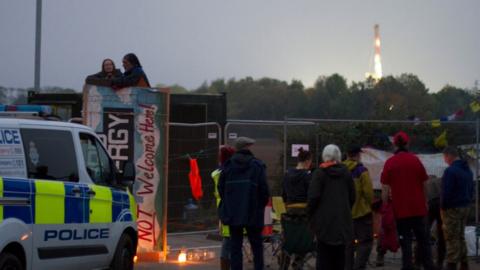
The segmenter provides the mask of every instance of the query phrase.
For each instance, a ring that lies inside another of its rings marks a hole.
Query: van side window
[[[78,182],[79,178],[75,149],[73,141],[73,137],[70,131],[60,130],[32,129],[21,129],[27,165],[27,172],[28,178],[50,180]]]
[[[99,141],[93,136],[85,133],[81,133],[80,138],[82,149],[82,151],[85,162],[87,172],[94,183],[102,185],[112,185],[114,181],[114,170],[112,166],[111,160]]]

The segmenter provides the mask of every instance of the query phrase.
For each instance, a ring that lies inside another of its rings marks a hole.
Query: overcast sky
[[[395,1],[365,0],[340,1],[300,0],[240,0],[236,1],[210,0],[43,0],[43,25],[41,86],[57,86],[81,89],[85,76],[98,71],[103,58],[113,58],[119,67],[123,55],[131,51],[138,55],[152,84],[179,84],[189,88],[196,88],[203,82],[219,78],[270,77],[286,80],[299,79],[307,86],[312,86],[318,76],[339,73],[351,81],[363,80],[365,72],[373,70],[373,24],[380,24],[384,73],[396,75],[406,72],[418,75],[431,91],[437,91],[447,83],[462,87],[473,87],[475,80],[480,78],[480,0],[449,0]],[[34,78],[35,0],[0,0],[0,52],[1,58],[0,85],[10,87],[32,87]]]

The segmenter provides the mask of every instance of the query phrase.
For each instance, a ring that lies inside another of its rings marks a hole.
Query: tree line
[[[320,76],[312,87],[305,87],[300,80],[284,81],[272,78],[266,78],[254,79],[250,77],[239,79],[218,79],[209,83],[205,82],[196,89],[189,90],[179,85],[167,86],[176,94],[188,93],[203,94],[212,94],[227,93],[227,118],[232,119],[246,119],[283,120],[285,116],[303,118],[342,119],[363,119],[404,120],[414,117],[427,120],[449,115],[461,109],[466,110],[463,119],[476,119],[475,114],[468,110],[469,104],[478,97],[475,91],[447,85],[437,92],[428,91],[424,83],[414,74],[404,74],[397,76],[387,76],[376,82],[369,80],[347,83],[347,79],[337,73],[329,76]],[[7,88],[0,86],[0,103],[7,104],[16,104],[27,103],[25,94],[20,95],[16,100],[7,100],[5,93]],[[69,88],[53,87],[42,88],[41,92],[58,93],[67,93],[80,92]],[[158,83],[157,87],[166,87]]]
[[[439,91],[434,93],[428,90],[425,85],[415,74],[403,74],[399,76],[387,76],[376,82],[369,80],[348,84],[346,79],[337,73],[332,75],[319,77],[313,87],[306,88],[300,80],[293,80],[289,82],[268,78],[254,79],[250,77],[237,80],[233,79],[228,80],[220,79],[202,85],[192,92],[197,93],[226,93],[228,102],[228,118],[235,119],[250,119],[283,120],[284,116],[304,118],[339,119],[363,119],[404,120],[418,118],[428,120],[452,114],[461,109],[465,110],[464,119],[472,119],[476,117],[468,108],[470,103],[478,97],[474,91],[447,85]],[[186,92],[181,90],[176,92]]]

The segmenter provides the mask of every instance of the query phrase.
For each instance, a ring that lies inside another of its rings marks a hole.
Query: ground
[[[169,240],[168,240],[171,252],[166,263],[150,262],[141,262],[137,263],[135,269],[138,270],[151,270],[155,269],[170,270],[215,270],[219,269],[219,261],[218,257],[220,253],[220,241],[207,237],[208,233],[190,234],[185,235],[179,234],[169,235]],[[176,258],[180,249],[184,249],[186,248],[197,253],[212,252],[215,254],[215,258],[211,259],[189,262],[182,264],[176,263]],[[385,267],[374,267],[375,251],[374,249],[370,258],[370,265],[368,269],[388,270],[399,269],[401,268],[401,256],[400,252],[394,254],[388,253],[385,259]],[[271,255],[271,250],[269,250],[267,245],[265,253],[266,269],[278,269],[275,259]],[[472,258],[470,265],[470,270],[480,270],[480,264],[478,263]],[[245,266],[245,270],[253,269],[252,263],[251,265],[246,258]],[[314,264],[313,259],[310,264]],[[315,269],[313,268],[305,268],[306,269]]]
[[[182,265],[175,262],[165,263],[142,263],[137,265],[134,269],[143,270],[151,270],[155,269],[170,270],[219,270],[219,264],[218,260],[213,260],[205,262],[197,263],[190,263]],[[385,267],[375,267],[371,266],[366,269],[391,270],[397,270],[401,268],[401,263],[399,257],[395,258],[397,259],[392,259],[387,262]],[[480,264],[476,263],[472,260],[470,264],[470,270],[480,270]],[[249,270],[253,269],[251,265],[245,264],[245,269]],[[266,268],[267,269],[277,269],[274,265]]]

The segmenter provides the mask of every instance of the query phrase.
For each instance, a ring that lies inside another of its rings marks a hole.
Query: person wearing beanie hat
[[[220,146],[219,157],[219,168],[212,172],[211,176],[214,182],[214,194],[216,201],[217,207],[219,206],[221,199],[218,190],[218,184],[222,170],[222,166],[224,165],[226,161],[232,157],[236,150],[232,147],[227,145]],[[231,244],[230,231],[228,226],[223,224],[220,221],[220,232],[223,239],[222,243],[220,259],[220,270],[230,270],[230,262]]]
[[[409,143],[410,143],[410,140],[409,135],[402,131],[398,131],[400,132],[396,133],[393,139],[393,142],[395,146],[399,149],[406,150]]]
[[[430,242],[430,237],[426,229],[425,218],[427,214],[427,203],[425,197],[424,185],[428,178],[425,168],[417,156],[407,150],[410,143],[410,138],[405,132],[401,131],[394,135],[393,141],[396,148],[395,154],[387,160],[381,173],[382,193],[382,199],[384,203],[388,202],[389,193],[391,196],[391,200],[402,252],[402,269],[414,269],[412,257],[412,232],[417,240],[419,259],[426,270],[435,269],[432,258]]]

